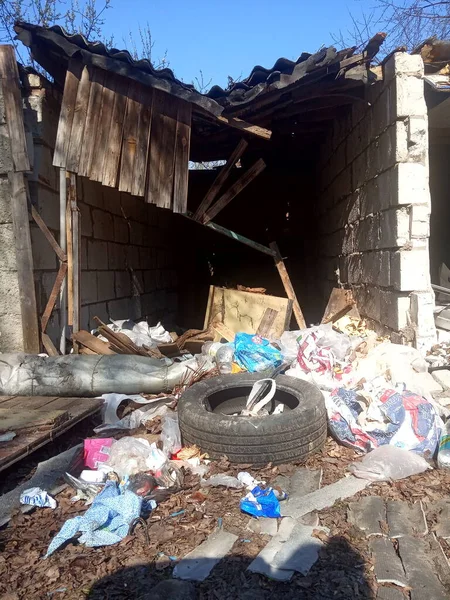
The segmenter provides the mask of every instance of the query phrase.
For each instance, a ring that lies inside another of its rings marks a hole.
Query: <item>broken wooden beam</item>
[[[41,324],[42,332],[45,332],[48,322],[60,292],[61,287],[67,272],[67,263],[63,262],[60,266],[59,270],[52,289],[48,299],[47,304],[41,319]]]
[[[350,311],[355,304],[355,302],[352,291],[340,288],[334,288],[331,293],[321,322],[323,324],[336,321]]]
[[[278,314],[277,310],[270,308],[266,308],[265,312],[256,332],[260,336],[265,338],[269,337],[271,329]]]
[[[255,125],[249,123],[243,120],[236,117],[229,117],[221,115],[217,117],[217,120],[229,126],[251,134],[262,139],[270,140],[272,133],[271,131],[265,128]]]
[[[266,165],[263,159],[258,159],[214,204],[203,217],[203,223],[206,224],[210,221],[222,210],[248,185],[265,169]]]
[[[277,254],[271,249],[263,245],[253,241],[248,238],[215,223],[211,221],[205,224],[208,227],[219,233],[244,244],[258,251],[273,257]]]
[[[194,219],[200,221],[205,213],[209,208],[223,184],[228,177],[231,170],[243,154],[248,146],[247,140],[242,139],[238,144],[226,163],[220,171],[194,214]]]
[[[275,253],[275,264],[277,268],[284,287],[288,298],[293,301],[293,311],[298,325],[300,329],[306,329],[306,323],[299,303],[297,298],[288,273],[276,242],[271,242],[270,247]]]
[[[60,246],[40,215],[36,209],[32,204],[31,207],[31,213],[34,220],[49,243],[57,255],[61,262],[67,261],[67,257],[65,253]]]
[[[109,344],[101,340],[97,337],[84,330],[80,330],[72,335],[73,340],[77,342],[94,353],[98,355],[110,355],[117,354],[110,348]]]

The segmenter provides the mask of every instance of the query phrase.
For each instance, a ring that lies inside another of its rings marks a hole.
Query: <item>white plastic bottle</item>
[[[439,468],[450,468],[450,418],[445,424],[440,436],[438,454],[437,460]]]

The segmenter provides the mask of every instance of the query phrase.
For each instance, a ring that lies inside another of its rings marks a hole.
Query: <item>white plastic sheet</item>
[[[174,400],[173,396],[160,397],[149,399],[145,398],[141,395],[131,395],[110,393],[101,396],[105,401],[103,408],[103,424],[93,430],[97,433],[103,433],[112,429],[135,429],[145,422],[150,420],[157,416],[164,416],[170,409],[166,406]],[[135,410],[120,420],[117,414],[117,409],[122,402],[128,399],[147,408]]]
[[[402,479],[425,471],[432,468],[424,458],[411,451],[389,445],[385,445],[377,448],[368,454],[360,461],[350,465],[349,469],[356,477],[373,481],[382,481]]]

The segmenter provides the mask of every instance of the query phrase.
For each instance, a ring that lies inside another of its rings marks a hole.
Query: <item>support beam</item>
[[[269,246],[275,253],[275,264],[277,268],[288,298],[293,301],[293,311],[298,325],[300,329],[305,329],[306,325],[304,317],[293,287],[288,273],[276,242],[272,242]]]
[[[73,333],[77,333],[80,329],[79,323],[80,315],[80,258],[79,254],[80,248],[80,229],[79,224],[80,220],[79,215],[80,215],[77,203],[76,176],[74,173],[70,173],[68,197],[71,215],[72,261],[72,312],[72,329]],[[74,342],[74,352],[78,354],[78,344]]]
[[[42,218],[38,212],[32,204],[31,206],[31,213],[33,218],[35,222],[38,226],[57,255],[61,262],[66,262],[67,258],[65,253],[57,242],[53,235],[50,231]]]
[[[260,173],[265,169],[266,165],[262,159],[259,159],[222,195],[203,217],[203,223],[206,224],[210,221],[224,208],[229,204],[234,197],[238,194]]]
[[[66,275],[67,271],[67,263],[63,262],[60,266],[56,279],[48,299],[48,301],[41,320],[41,325],[42,333],[45,333],[47,325],[56,302],[57,297],[60,293],[61,286]]]
[[[66,224],[67,187],[66,170],[60,167],[60,241],[60,246],[62,251],[66,256],[67,261],[67,247]],[[61,326],[60,347],[60,351],[63,356],[66,352],[66,336],[67,314],[67,280],[65,276],[61,284],[60,298],[60,322]]]
[[[240,242],[258,251],[273,257],[274,259],[276,255],[274,251],[237,233],[210,221],[206,226],[230,238]]]
[[[243,120],[236,117],[228,117],[223,115],[217,117],[218,121],[225,124],[229,126],[251,134],[262,139],[270,140],[272,133],[271,131],[262,127],[255,125],[253,125]]]
[[[26,181],[22,172],[10,172],[8,176],[11,188],[12,200],[11,205],[12,209],[13,227],[16,249],[16,260],[22,322],[24,352],[36,354],[40,351],[38,322],[33,269],[33,261],[27,201]]]
[[[201,221],[204,214],[209,208],[211,204],[217,195],[221,187],[228,177],[233,167],[242,156],[248,146],[247,140],[242,139],[236,147],[226,163],[220,171],[202,201],[194,215],[194,219]]]

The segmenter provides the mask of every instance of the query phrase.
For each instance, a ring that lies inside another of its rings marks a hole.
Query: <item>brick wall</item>
[[[321,153],[320,172],[321,186],[316,214],[320,220],[320,260],[324,294],[337,284],[352,288],[361,314],[372,321],[379,330],[390,334],[395,341],[414,341],[419,346],[431,345],[435,332],[432,312],[434,301],[430,286],[428,240],[429,232],[430,198],[428,180],[428,134],[427,111],[424,97],[423,64],[420,57],[397,52],[384,65],[384,80],[369,87],[365,100],[354,104],[346,117],[336,121]]]
[[[162,319],[167,326],[175,322],[177,303],[177,279],[175,267],[175,252],[171,237],[173,216],[171,212],[158,209],[144,200],[78,177],[77,191],[81,220],[81,301],[80,327],[95,328],[94,315],[108,322],[109,318],[120,319],[148,317],[150,324]],[[32,201],[57,240],[59,239],[59,170],[51,166],[60,107],[60,99],[50,84],[37,76],[28,76],[26,122],[33,135],[34,170],[29,182]],[[56,277],[58,262],[55,254],[37,226],[32,224],[32,244],[38,307],[38,313],[42,314]],[[59,303],[48,325],[47,332],[55,343],[60,334]]]

